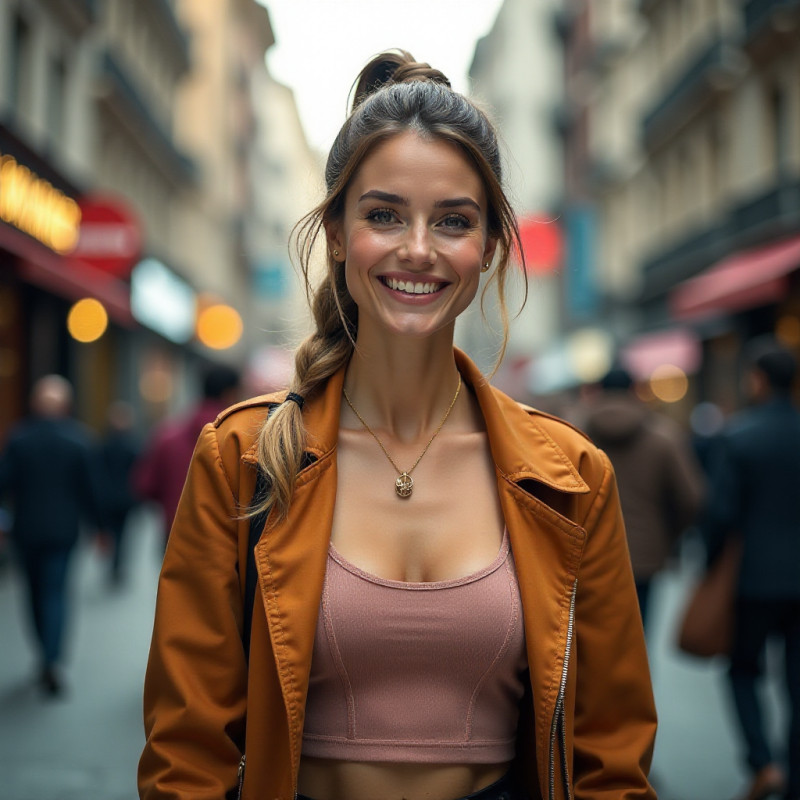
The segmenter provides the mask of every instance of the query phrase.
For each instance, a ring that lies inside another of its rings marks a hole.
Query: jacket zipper
[[[549,761],[549,800],[555,800],[555,757],[556,739],[559,738],[560,759],[566,800],[572,800],[567,757],[566,731],[564,705],[567,679],[574,629],[575,604],[577,588],[577,578],[573,585],[570,602],[566,643],[560,684],[551,725]]]
[[[242,796],[243,784],[246,760],[246,754],[243,754],[240,760],[238,768],[238,792],[237,796],[238,800],[241,800]]]

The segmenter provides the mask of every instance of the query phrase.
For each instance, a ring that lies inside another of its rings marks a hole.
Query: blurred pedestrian
[[[67,613],[67,581],[71,555],[78,540],[82,519],[99,524],[99,483],[93,443],[87,431],[76,421],[69,417],[74,390],[66,379],[57,375],[48,375],[36,381],[31,394],[31,415],[13,428],[0,458],[0,495],[9,495],[13,515],[12,540],[27,585],[29,610],[40,651],[41,666],[39,676],[41,686],[48,694],[55,695],[62,691],[62,679],[59,671]]]
[[[240,403],[204,428],[195,450],[162,569],[145,689],[146,744],[139,766],[139,792],[144,800],[236,797],[359,800],[382,798],[516,800],[551,797],[655,800],[647,775],[657,726],[648,665],[613,470],[603,452],[565,422],[521,405],[493,387],[468,356],[452,347],[456,320],[479,295],[483,276],[498,288],[501,307],[518,232],[512,207],[502,187],[500,147],[491,121],[437,70],[402,51],[377,55],[359,75],[352,112],[337,136],[326,165],[327,195],[300,227],[301,266],[313,310],[313,331],[298,348],[290,390]],[[309,285],[315,243],[325,255],[326,269]]]
[[[177,418],[168,420],[156,429],[134,468],[133,484],[136,495],[141,499],[153,501],[162,511],[165,546],[175,516],[188,468],[197,439],[204,425],[214,420],[219,413],[239,399],[241,379],[238,370],[225,365],[212,365],[204,371],[202,379],[202,399],[192,410]]]
[[[735,708],[744,742],[747,762],[754,776],[744,800],[759,800],[786,788],[786,800],[800,800],[800,412],[792,405],[791,391],[798,367],[793,353],[771,338],[753,340],[746,350],[746,388],[752,407],[731,418],[716,449],[711,471],[711,492],[702,527],[711,564],[721,552],[726,538],[737,534],[743,537],[743,551],[739,575],[729,676]],[[756,686],[762,673],[767,640],[774,636],[784,639],[786,689],[789,701],[789,731],[782,750],[775,750],[769,745],[766,722]],[[788,785],[777,754],[786,753],[788,760]]]
[[[130,514],[139,501],[133,489],[133,470],[140,452],[140,447],[134,432],[134,412],[129,403],[117,401],[110,405],[107,414],[107,428],[101,443],[99,460],[103,482],[102,506],[108,541],[110,568],[110,581],[113,586],[120,586],[125,579],[124,558],[125,549],[124,542]]]
[[[708,401],[704,401],[697,404],[691,411],[689,421],[693,449],[702,468],[707,476],[711,466],[715,444],[719,441],[725,425],[725,414],[718,404]]]
[[[671,420],[648,406],[635,395],[633,378],[623,367],[613,367],[600,382],[600,394],[589,401],[585,429],[595,443],[607,453],[616,471],[630,554],[643,623],[647,628],[652,580],[666,565],[679,537],[694,520],[703,499],[705,478],[690,445],[688,436]]]

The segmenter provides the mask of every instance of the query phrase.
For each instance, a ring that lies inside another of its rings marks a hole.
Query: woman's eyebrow
[[[382,201],[399,205],[407,206],[411,205],[409,199],[395,194],[377,190],[370,190],[361,195],[358,202],[360,202],[366,199],[377,199]]]
[[[466,196],[464,197],[460,197],[447,199],[435,202],[434,206],[438,208],[448,208],[464,206],[473,206],[479,213],[481,210],[479,204],[471,198]]]
[[[407,206],[411,205],[409,199],[396,194],[375,189],[366,192],[359,197],[359,202],[368,199],[376,199],[381,201],[398,205]],[[467,196],[445,199],[434,202],[434,207],[439,208],[449,208],[465,206],[470,206],[480,213],[481,210],[479,204],[473,199]]]

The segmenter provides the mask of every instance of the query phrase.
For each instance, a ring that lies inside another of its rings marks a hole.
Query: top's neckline
[[[388,579],[370,573],[353,564],[338,552],[331,541],[329,548],[329,557],[344,569],[358,577],[375,584],[388,587],[409,590],[430,590],[454,588],[474,582],[483,578],[497,570],[504,562],[509,554],[510,548],[507,527],[503,533],[502,541],[497,555],[491,563],[475,572],[459,578],[440,581],[412,582]]]

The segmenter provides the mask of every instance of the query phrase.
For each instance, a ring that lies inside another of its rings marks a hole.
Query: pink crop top
[[[348,563],[331,545],[313,651],[303,739],[303,755],[344,760],[416,763],[501,763],[513,760],[519,703],[523,693],[523,673],[527,665],[519,588],[506,532],[497,558],[488,566],[462,579],[424,583],[408,583],[377,578]]]

